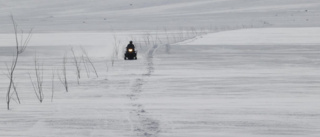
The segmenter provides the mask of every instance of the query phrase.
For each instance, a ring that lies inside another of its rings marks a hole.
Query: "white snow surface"
[[[320,31],[320,1],[316,0],[195,0],[59,0],[52,1],[36,0],[0,0],[0,63],[0,137],[124,137],[299,137],[318,137],[320,133],[320,45],[319,35]],[[6,75],[14,54],[15,41],[9,14],[13,15],[20,28],[25,31],[34,26],[34,33],[27,49],[20,57],[15,75],[15,82],[21,101],[20,105],[14,93],[9,111],[6,107],[6,93],[9,81]],[[42,103],[38,101],[30,81],[29,73],[34,80],[34,60],[36,54],[43,68],[44,92],[45,99]],[[82,49],[86,50],[100,77],[95,76],[93,69],[87,64],[81,63],[81,78],[78,83],[71,47],[79,60],[84,56]],[[129,40],[133,40],[138,52],[138,60],[123,60],[123,50]],[[69,92],[65,91],[59,79],[63,65],[62,58],[67,55],[67,77],[69,84]],[[115,55],[115,44],[119,45],[118,55]]]
[[[320,28],[316,27],[310,28],[275,28],[253,29],[237,30],[229,31],[225,31],[217,33],[213,33],[192,39],[179,43],[177,44],[200,45],[320,45]]]
[[[35,0],[14,0],[16,1],[1,0],[0,3],[0,32],[8,33],[12,33],[12,25],[10,19],[10,13],[14,16],[19,25],[23,28],[29,28],[34,27],[36,32],[64,32],[69,31],[73,32],[86,31],[113,31],[144,30],[175,29],[188,28],[192,27],[197,28],[225,28],[233,28],[273,26],[288,27],[319,27],[320,15],[319,11],[320,7],[320,1],[318,0],[261,0],[180,0],[117,0],[57,0],[53,1]]]

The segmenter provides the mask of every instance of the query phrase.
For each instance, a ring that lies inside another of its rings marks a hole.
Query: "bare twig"
[[[81,57],[81,60],[85,68],[88,79],[90,76],[90,72],[88,68],[87,62],[83,54]]]
[[[63,58],[63,65],[62,63],[63,66],[62,71],[62,75],[63,77],[60,76],[60,73],[58,73],[58,77],[61,83],[64,87],[67,93],[68,91],[68,83],[67,79],[66,66],[67,58],[67,54],[65,54]]]
[[[116,58],[118,58],[119,52],[119,47],[121,43],[120,40],[117,39],[116,35],[112,36],[114,37],[114,45],[113,54],[111,59],[112,65],[113,67]]]
[[[51,97],[51,102],[53,102],[54,92],[54,80],[55,76],[54,69],[52,69],[52,90],[51,88],[52,92]]]
[[[87,51],[83,48],[81,46],[82,51],[84,55],[85,56],[83,56],[85,61],[86,61],[87,63],[88,61],[91,66],[97,78],[98,77],[99,77],[96,69],[93,63],[89,57]]]
[[[13,88],[17,99],[19,104],[21,104],[19,96],[17,90],[15,83],[13,81]]]
[[[11,19],[13,26],[15,38],[16,48],[16,53],[14,56],[15,59],[12,62],[11,66],[8,70],[9,75],[8,76],[10,81],[9,84],[6,96],[7,108],[9,111],[10,107],[10,100],[12,99],[11,96],[11,92],[12,88],[16,93],[18,99],[18,94],[16,90],[16,86],[14,84],[13,80],[14,76],[14,72],[16,68],[18,62],[19,56],[19,55],[23,53],[27,47],[28,44],[30,40],[32,35],[32,31],[33,29],[30,30],[26,39],[24,40],[23,41],[23,36],[21,36],[21,39],[19,43],[18,30],[18,26],[15,21],[13,15],[11,15]],[[22,33],[21,35],[23,35],[23,30]],[[19,98],[18,100],[20,100]]]
[[[35,55],[34,62],[35,77],[36,79],[37,80],[33,81],[30,73],[29,74],[30,79],[34,89],[35,93],[37,97],[40,102],[41,103],[42,103],[44,99],[43,86],[43,65],[40,65],[37,58],[37,55]]]
[[[74,51],[72,47],[71,49],[73,55],[74,63],[74,64],[76,68],[77,80],[79,86],[80,83],[79,81],[81,77],[81,70],[80,63],[76,56]]]

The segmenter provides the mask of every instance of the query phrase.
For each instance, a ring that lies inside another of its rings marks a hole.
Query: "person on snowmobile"
[[[128,50],[129,49],[133,49],[134,52],[135,50],[135,46],[134,46],[132,41],[129,41],[131,42],[127,45],[126,49],[127,47],[127,52]]]

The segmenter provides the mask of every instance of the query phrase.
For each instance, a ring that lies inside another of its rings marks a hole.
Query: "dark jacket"
[[[134,52],[135,50],[135,46],[131,43],[127,45],[127,50],[130,48],[132,48]]]

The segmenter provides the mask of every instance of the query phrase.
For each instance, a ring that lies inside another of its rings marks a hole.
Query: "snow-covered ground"
[[[291,45],[319,45],[320,41],[320,27],[311,27],[307,28],[273,28],[245,29],[234,31],[225,31],[217,33],[213,33],[178,43],[182,45],[184,44],[195,45],[276,45],[280,46]]]
[[[29,0],[17,0],[13,1],[3,0],[0,3],[0,32],[12,33],[12,27],[9,16],[10,14],[14,15],[21,26],[28,28],[35,27],[35,31],[39,32],[92,31],[110,31],[147,30],[154,30],[166,28],[169,29],[179,29],[183,27],[207,28],[220,29],[251,27],[275,26],[288,27],[319,27],[320,15],[320,2],[316,0],[259,0],[179,0],[120,0],[57,0],[53,1]]]
[[[0,88],[0,137],[23,136],[32,137],[41,136],[88,137],[108,136],[117,137],[232,137],[236,136],[257,137],[263,136],[316,137],[320,135],[320,85],[320,42],[319,38],[320,2],[316,0],[271,0],[267,1],[233,0],[169,0],[140,0],[136,2],[129,0],[78,0],[58,1],[19,0],[15,1],[0,1],[0,17],[4,19],[0,21],[0,59],[1,63]],[[12,95],[11,110],[6,110],[6,93],[8,86],[6,64],[10,65],[14,49],[14,38],[9,16],[11,12],[21,28],[36,27],[28,48],[20,57],[15,75],[15,82],[22,104],[17,103],[16,96]],[[45,100],[40,104],[33,89],[28,72],[34,79],[34,60],[35,54],[43,65]],[[97,70],[99,78],[93,73],[93,69],[82,64],[80,84],[77,83],[77,77],[71,47],[79,59],[84,55],[83,50],[87,51]],[[122,50],[129,40],[133,40],[138,50],[138,60],[130,61],[123,60]],[[62,74],[63,60],[64,55],[68,56],[66,65],[70,92],[65,91],[57,76]],[[119,54],[114,57],[114,44],[119,44]]]

